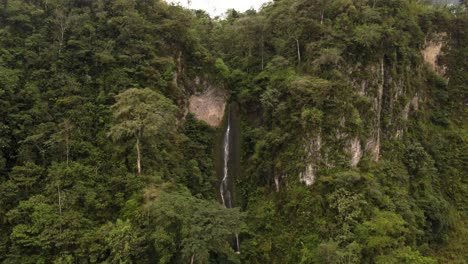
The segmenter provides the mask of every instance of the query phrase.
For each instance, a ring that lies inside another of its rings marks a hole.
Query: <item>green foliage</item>
[[[225,64],[222,59],[218,58],[216,60],[214,65],[216,69],[219,73],[223,79],[228,79],[230,74],[230,70],[229,69]]]
[[[407,247],[405,247],[405,248],[393,251],[391,255],[379,256],[376,259],[376,263],[409,263],[428,264],[437,263],[437,261],[428,257],[421,256],[418,251],[411,250],[411,248]]]
[[[183,128],[183,132],[188,138],[180,143],[183,145],[184,156],[191,158],[187,163],[187,171],[186,176],[183,182],[192,192],[194,194],[202,194],[206,197],[213,197],[213,183],[218,181],[214,170],[214,153],[215,143],[213,140],[215,133],[214,129],[209,126],[205,123],[197,120],[191,113],[186,117],[186,121]]]
[[[109,135],[115,141],[123,139],[136,138],[137,162],[138,173],[141,174],[141,153],[140,148],[145,145],[143,141],[151,137],[161,136],[174,131],[174,126],[176,119],[176,114],[177,108],[166,98],[162,94],[155,92],[148,88],[143,89],[131,88],[123,92],[116,96],[116,102],[112,107],[114,119],[114,125],[110,128]]]
[[[181,106],[186,92],[183,88],[187,80],[195,75],[193,69],[205,66],[214,67],[196,32],[190,27],[200,22],[190,11],[158,1],[31,1],[3,1],[0,15],[0,152],[0,263],[73,263],[120,262],[131,263],[150,259],[154,251],[145,234],[149,227],[136,224],[143,201],[138,195],[148,183],[168,180],[185,184],[196,194],[213,198],[214,168],[212,159],[213,131],[193,121],[188,125],[178,120],[182,111],[175,104]],[[135,133],[139,136],[145,175],[137,178],[133,172]],[[119,140],[117,145],[113,143],[108,134]]]
[[[131,224],[128,220],[124,221],[118,219],[115,224],[110,223],[106,226],[101,227],[106,231],[102,231],[105,235],[105,242],[110,250],[110,255],[108,259],[110,262],[117,263],[131,263],[132,256],[137,239],[137,233],[133,229]]]
[[[165,190],[151,189],[147,191],[155,193],[154,199],[145,206],[148,207],[154,228],[150,237],[154,240],[153,244],[160,259],[159,263],[189,262],[193,259],[194,263],[205,263],[209,260],[210,254],[228,255],[235,259],[235,255],[229,244],[233,237],[241,231],[242,226],[240,225],[242,216],[238,209],[227,209],[216,202],[199,199],[192,196],[186,191],[168,193]]]
[[[466,99],[468,22],[465,3],[449,7],[427,5],[422,1],[278,0],[265,5],[260,11],[229,11],[225,18],[211,19],[204,11],[186,9],[158,0],[39,1],[10,0],[0,3],[0,231],[0,263],[433,263],[465,263],[467,258],[467,166]],[[210,127],[186,112],[188,97],[197,90],[195,78],[203,78],[229,91],[230,99],[240,105],[241,157],[236,187],[244,214],[238,208],[226,209],[217,201],[216,142],[220,129]],[[425,65],[420,51],[436,37],[443,38],[442,52],[436,60],[445,72],[442,76]],[[311,187],[300,182],[306,167],[315,180]],[[239,234],[241,254],[234,253],[232,242]]]
[[[175,121],[175,115],[176,109],[169,100],[159,93],[155,92],[148,88],[142,89],[131,88],[125,91],[116,96],[116,102],[112,107],[114,114],[115,124],[110,130],[109,135],[115,140],[131,137],[136,137],[140,139],[150,136],[156,136],[162,129],[167,130]]]

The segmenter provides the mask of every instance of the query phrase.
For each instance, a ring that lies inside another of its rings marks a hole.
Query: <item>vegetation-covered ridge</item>
[[[3,0],[0,9],[0,263],[467,263],[468,211],[467,158],[468,16],[465,0],[457,5],[429,5],[429,1],[397,0],[276,0],[257,11],[241,13],[230,10],[224,19],[212,19],[203,11],[187,10],[158,0]],[[239,109],[241,167],[236,168],[235,209],[224,209],[219,196],[219,176],[216,172],[222,128],[213,128],[186,111],[190,95],[203,89],[201,82],[226,90]],[[424,62],[423,50],[435,43],[441,48],[434,66]],[[235,254],[232,244],[235,233],[240,237],[240,254]]]

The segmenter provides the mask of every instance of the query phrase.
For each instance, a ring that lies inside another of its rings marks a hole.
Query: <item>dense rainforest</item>
[[[468,149],[467,145],[468,37],[467,2],[451,4],[412,0],[275,0],[258,11],[228,11],[224,17],[211,18],[205,11],[188,9],[159,0],[3,0],[0,4],[0,263],[468,263]],[[220,143],[226,124],[213,128],[187,111],[189,98],[207,85],[226,92],[228,103],[234,104],[239,130],[239,162],[232,180],[235,208],[224,208],[219,194]],[[233,246],[233,236],[239,236],[240,253]]]

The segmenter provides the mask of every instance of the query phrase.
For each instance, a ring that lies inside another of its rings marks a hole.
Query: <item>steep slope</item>
[[[258,12],[250,10],[242,14],[231,9],[224,20],[212,20],[204,11],[184,9],[159,0],[36,0],[10,0],[0,3],[0,230],[0,263],[392,263],[466,263],[468,194],[467,141],[468,20],[466,5],[443,6],[403,0],[275,0]],[[235,148],[225,153],[223,162],[235,156],[229,168],[234,174],[220,196],[221,175],[217,175],[216,161],[221,159],[219,140],[225,132],[227,104],[236,105],[232,124]],[[234,208],[225,208],[222,195],[232,190]]]
[[[127,1],[109,0],[87,1],[34,1],[10,0],[0,2],[0,230],[0,263],[48,263],[185,262],[205,263],[212,253],[226,258],[236,256],[229,246],[229,238],[240,230],[241,216],[238,209],[226,210],[216,199],[215,185],[217,180],[213,158],[216,130],[186,114],[187,101],[194,92],[192,84],[196,77],[208,75],[215,82],[218,75],[214,66],[214,61],[198,39],[197,24],[202,22],[190,11],[158,1]]]
[[[450,14],[446,10],[406,1],[293,1],[283,0],[274,2],[259,12],[230,13],[220,30],[216,31],[218,54],[232,68],[228,83],[243,112],[243,175],[239,182],[252,233],[243,237],[243,248],[257,248],[242,257],[246,263],[367,263],[435,262],[428,254],[445,262],[462,262],[467,257],[461,248],[453,245],[466,233],[466,209],[457,201],[466,195],[466,160],[462,153],[466,152],[466,112],[462,106],[466,101],[466,64],[450,64],[443,58],[466,52],[466,44],[461,44],[467,35],[461,24],[466,23],[466,8],[460,7]],[[433,253],[435,248],[451,248],[442,256]]]

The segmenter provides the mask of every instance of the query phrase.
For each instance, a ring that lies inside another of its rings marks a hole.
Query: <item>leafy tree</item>
[[[234,253],[229,243],[233,239],[234,235],[240,233],[242,226],[242,215],[238,209],[228,209],[216,202],[208,201],[196,198],[190,195],[187,191],[171,192],[156,190],[152,190],[152,192],[157,192],[157,196],[149,205],[156,228],[153,234],[155,249],[160,255],[161,263],[168,263],[178,258],[178,253],[184,262],[195,263],[206,263],[209,259],[210,254],[226,254],[234,258]],[[180,247],[180,252],[173,251]]]
[[[393,251],[393,253],[389,255],[383,256],[378,256],[376,259],[376,263],[404,263],[429,264],[433,264],[437,263],[437,261],[429,257],[427,257],[421,256],[419,252],[413,250],[409,247],[404,247],[404,248]]]
[[[17,166],[13,168],[9,175],[11,179],[11,181],[15,183],[19,188],[24,190],[26,197],[35,189],[35,185],[41,176],[42,172],[42,168],[34,163],[28,162],[23,166]]]
[[[132,263],[131,259],[134,257],[135,251],[135,247],[137,246],[138,236],[137,238],[138,233],[134,229],[129,221],[123,221],[118,219],[115,224],[109,223],[101,228],[105,234],[105,241],[108,246],[110,250],[110,255],[108,261],[115,263]]]
[[[109,135],[116,141],[121,139],[134,138],[136,141],[135,145],[137,154],[137,169],[139,175],[142,170],[141,161],[141,147],[142,141],[148,138],[153,138],[157,135],[161,135],[165,132],[169,132],[174,128],[177,109],[171,102],[161,94],[148,88],[143,89],[131,88],[123,92],[116,96],[116,102],[112,107],[114,119],[114,124],[109,131]]]

